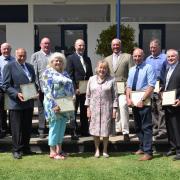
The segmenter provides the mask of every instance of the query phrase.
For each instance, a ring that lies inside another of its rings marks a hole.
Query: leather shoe
[[[164,155],[169,156],[176,155],[176,152],[174,150],[170,150]]]
[[[123,137],[125,142],[129,142],[130,140],[129,134],[124,134]]]
[[[177,155],[173,157],[174,162],[176,160],[180,160],[180,154],[177,154]]]
[[[13,155],[14,159],[22,159],[22,155],[18,152],[13,152]]]
[[[145,153],[140,149],[139,150],[133,153],[133,154],[137,155],[141,155]]]
[[[140,161],[144,161],[151,160],[153,156],[148,154],[144,154],[139,160]]]
[[[29,150],[24,150],[22,153],[22,155],[35,155],[37,153]]]

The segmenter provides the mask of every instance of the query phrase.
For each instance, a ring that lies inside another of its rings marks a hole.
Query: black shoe
[[[129,142],[130,140],[129,134],[125,134],[123,135],[123,139],[125,142]]]
[[[22,157],[21,153],[17,152],[13,152],[13,155],[14,159],[22,159]]]
[[[169,150],[166,154],[166,156],[169,156],[176,155],[176,152],[173,150]]]
[[[79,136],[77,134],[75,130],[71,130],[71,140],[79,140]]]
[[[163,139],[167,138],[167,135],[166,134],[159,134],[154,137],[156,141],[157,140]]]
[[[89,137],[91,135],[88,133],[81,133],[81,136],[84,137]]]
[[[173,157],[174,162],[176,160],[180,160],[180,154],[177,154],[177,155]]]

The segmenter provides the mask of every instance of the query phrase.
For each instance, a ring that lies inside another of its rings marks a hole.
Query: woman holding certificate
[[[56,53],[58,52],[54,53],[50,56],[49,61],[48,68],[44,71],[43,76],[43,84],[44,98],[44,102],[45,116],[49,123],[49,135],[48,144],[50,147],[50,158],[57,159],[65,159],[65,153],[63,153],[61,144],[62,144],[64,136],[66,125],[66,121],[70,118],[74,118],[74,115],[73,106],[72,109],[68,109],[70,104],[70,106],[71,106],[73,102],[66,99],[72,98],[74,95],[74,91],[72,81],[64,70],[66,62],[66,58],[65,57],[62,53]],[[59,103],[59,102],[63,102],[61,101],[65,101],[67,103]],[[66,107],[65,108],[65,104],[68,106]]]
[[[87,107],[87,115],[89,119],[90,123],[89,130],[90,134],[94,136],[95,148],[95,157],[100,157],[99,144],[100,146],[100,137],[103,137],[103,156],[107,158],[109,157],[108,153],[107,152],[107,148],[109,137],[111,133],[112,128],[113,124],[113,120],[115,120],[116,112],[116,110],[118,106],[118,100],[116,86],[115,79],[109,75],[109,67],[107,62],[103,60],[101,60],[100,62],[99,60],[96,70],[96,75],[93,76],[89,79],[87,87],[85,104]]]

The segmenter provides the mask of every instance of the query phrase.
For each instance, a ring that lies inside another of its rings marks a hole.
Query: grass
[[[54,180],[58,179],[63,180],[114,180],[118,179],[127,180],[180,180],[180,161],[172,161],[172,159],[168,157],[164,157],[157,154],[153,160],[145,162],[138,161],[138,156],[127,153],[112,153],[110,158],[106,159],[102,157],[98,159],[94,158],[92,153],[72,154],[65,161],[59,160],[55,160],[49,159],[47,154],[43,154],[32,156],[26,156],[21,160],[14,160],[11,155],[11,153],[0,153],[0,179],[5,180],[9,179],[16,180]]]

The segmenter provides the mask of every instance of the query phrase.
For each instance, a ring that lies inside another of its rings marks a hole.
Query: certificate
[[[8,110],[9,108],[9,98],[7,94],[5,92],[4,97],[4,110]]]
[[[142,97],[143,97],[145,92],[143,91],[132,91],[131,95],[131,99],[135,107],[136,105],[137,107],[138,102],[141,101]],[[150,97],[148,98],[143,102],[145,106],[150,106],[151,105],[151,101]]]
[[[163,92],[162,97],[162,104],[163,106],[170,105],[174,105],[175,104],[176,94],[176,90],[171,90],[173,91],[167,91]]]
[[[156,81],[155,87],[154,90],[155,93],[159,93],[160,87],[160,81]]]
[[[29,84],[24,84],[20,85],[21,91],[23,95],[24,100],[26,101],[32,99],[37,98],[37,93],[38,95],[35,85],[35,83],[27,83]]]
[[[123,82],[117,81],[117,88],[118,94],[124,94],[125,90],[125,82]]]
[[[82,80],[84,81],[79,81],[79,88],[80,94],[85,94],[86,93],[87,85],[88,81],[86,80]]]
[[[60,108],[60,112],[67,112],[74,111],[75,110],[73,101],[73,97],[67,97],[69,96],[66,97],[55,99],[55,101]]]

